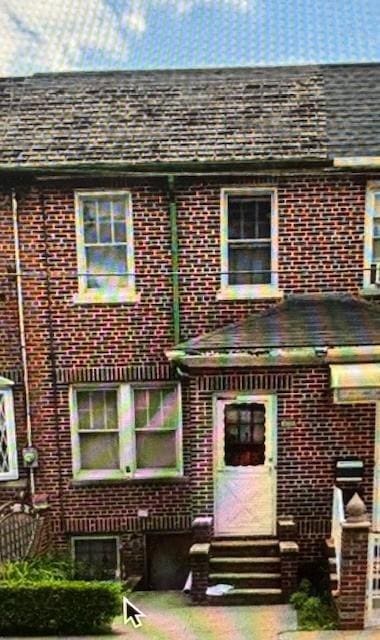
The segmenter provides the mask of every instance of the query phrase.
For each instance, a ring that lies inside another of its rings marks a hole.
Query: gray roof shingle
[[[122,162],[134,164],[164,162],[232,161],[236,160],[323,159],[337,152],[353,155],[354,151],[366,155],[379,154],[380,126],[378,107],[380,100],[380,65],[341,65],[332,67],[315,66],[159,71],[106,72],[38,75],[24,78],[7,78],[0,80],[0,164],[40,164]]]
[[[175,347],[189,353],[199,353],[211,351],[224,351],[240,349],[321,346],[359,346],[380,344],[380,307],[349,296],[324,295],[315,297],[309,296],[295,296],[258,314],[250,316],[244,320],[180,344]]]

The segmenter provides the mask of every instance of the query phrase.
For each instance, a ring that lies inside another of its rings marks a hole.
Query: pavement
[[[255,606],[191,606],[188,596],[180,592],[132,592],[129,597],[131,601],[146,616],[141,619],[141,626],[135,629],[131,623],[125,625],[121,616],[115,620],[112,635],[102,636],[83,636],[79,639],[72,636],[60,636],[59,640],[208,640],[380,640],[380,628],[361,631],[317,631],[311,632],[297,631],[296,613],[293,608],[287,605]],[[17,638],[9,638],[6,640],[26,640]],[[44,640],[54,640],[45,636]]]

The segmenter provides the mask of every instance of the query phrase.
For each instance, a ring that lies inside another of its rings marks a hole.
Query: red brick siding
[[[104,180],[49,184],[24,190],[19,202],[22,267],[30,273],[23,280],[33,419],[34,441],[39,450],[40,466],[36,475],[37,489],[48,493],[55,519],[64,513],[70,516],[112,518],[116,512],[122,517],[136,516],[137,508],[148,506],[152,514],[206,514],[212,512],[212,420],[210,394],[198,391],[194,382],[184,395],[184,451],[186,484],[159,485],[155,483],[78,487],[72,485],[70,430],[67,386],[59,387],[56,416],[50,348],[54,349],[57,367],[76,367],[138,364],[165,360],[164,350],[173,346],[170,233],[167,193],[163,180]],[[356,294],[362,282],[365,179],[360,176],[303,176],[265,177],[267,178],[181,179],[177,188],[179,234],[181,334],[182,339],[222,326],[268,306],[270,301],[215,301],[220,284],[220,188],[228,186],[266,184],[278,187],[280,287],[286,292],[344,291]],[[354,453],[365,459],[365,487],[367,504],[371,499],[374,428],[374,412],[371,406],[332,406],[328,390],[328,369],[295,370],[293,391],[279,393],[279,413],[297,420],[294,429],[279,429],[278,503],[280,511],[306,517],[329,517],[334,459],[344,453]],[[74,188],[126,188],[132,192],[137,289],[141,292],[141,302],[133,305],[74,305],[73,297],[77,291]],[[19,366],[19,357],[14,282],[6,279],[6,314],[0,329],[7,337],[0,343],[0,366]],[[13,253],[10,202],[4,197],[1,201],[0,270],[11,262]],[[51,273],[51,296],[49,312],[46,275],[47,265]],[[47,218],[47,244],[44,237],[42,194]],[[17,427],[24,430],[20,418]],[[60,466],[62,486],[58,481]]]

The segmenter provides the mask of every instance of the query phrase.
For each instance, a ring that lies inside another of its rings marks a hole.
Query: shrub
[[[29,635],[78,634],[99,633],[107,631],[112,620],[121,610],[121,588],[119,584],[112,583],[69,581],[43,581],[22,584],[18,582],[0,582],[0,635]]]
[[[69,580],[73,577],[74,568],[73,561],[65,556],[55,555],[47,554],[49,555],[40,556],[22,560],[8,561],[0,565],[0,580],[15,582],[32,582],[54,580]]]
[[[309,580],[303,579],[300,584],[299,590],[290,597],[290,602],[298,612],[298,624],[300,629],[309,630],[321,629],[326,630],[337,628],[337,618],[335,609],[327,593],[324,593],[320,596],[315,595],[315,588]]]

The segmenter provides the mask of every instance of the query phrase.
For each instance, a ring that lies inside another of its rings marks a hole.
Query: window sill
[[[253,285],[249,286],[245,285],[233,285],[220,289],[217,293],[216,300],[233,300],[256,299],[281,299],[284,297],[284,293],[275,286],[271,285]]]
[[[134,477],[115,478],[81,479],[77,478],[70,481],[70,486],[74,487],[99,486],[113,486],[118,485],[122,486],[138,484],[189,484],[189,478],[185,476],[175,476],[157,477],[159,476],[141,477],[136,476]]]
[[[134,304],[140,302],[141,298],[141,294],[134,291],[117,291],[113,292],[97,291],[89,291],[73,295],[73,303],[78,305],[97,304]]]
[[[376,297],[380,296],[380,286],[373,285],[371,286],[366,286],[359,290],[359,295],[363,296],[364,297]]]
[[[11,488],[26,488],[27,486],[27,479],[18,479],[2,478],[0,475],[0,489],[2,488],[6,489]]]

